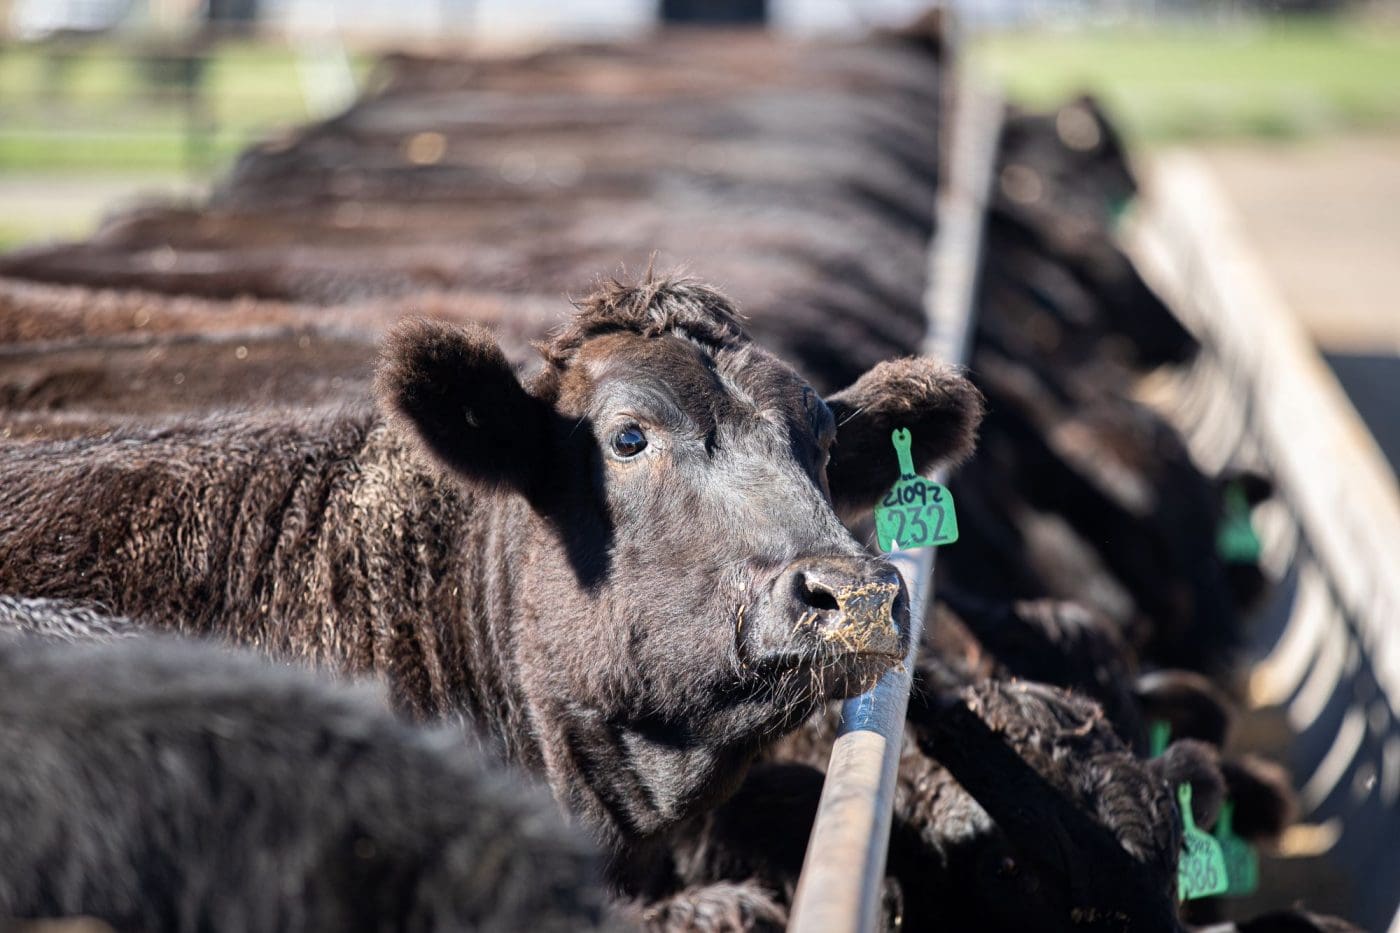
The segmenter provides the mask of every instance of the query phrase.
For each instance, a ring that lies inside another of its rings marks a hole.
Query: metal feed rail
[[[1203,343],[1203,351],[1189,368],[1160,381],[1160,406],[1184,433],[1196,458],[1212,472],[1232,463],[1259,466],[1276,481],[1276,497],[1256,510],[1264,567],[1277,584],[1249,628],[1249,652],[1256,660],[1247,682],[1249,703],[1290,728],[1287,746],[1276,749],[1298,783],[1304,822],[1290,829],[1280,844],[1291,857],[1314,859],[1309,875],[1349,879],[1343,892],[1310,896],[1318,908],[1342,914],[1365,929],[1400,933],[1400,854],[1400,705],[1400,605],[1400,497],[1389,464],[1250,244],[1217,178],[1199,156],[1176,151],[1150,161],[1146,202],[1129,241],[1139,267]],[[1275,883],[1282,900],[1301,894],[1287,879]]]
[[[881,905],[895,784],[914,660],[917,656],[925,607],[932,598],[933,548],[890,554],[910,593],[910,650],[901,668],[886,673],[871,691],[845,702],[791,915],[789,930],[795,933],[865,933],[876,929]],[[954,82],[947,171],[935,204],[936,232],[931,242],[924,305],[928,321],[924,352],[953,363],[965,364],[969,354],[984,222],[1002,116],[1000,98],[949,70]],[[943,483],[945,470],[933,476]]]

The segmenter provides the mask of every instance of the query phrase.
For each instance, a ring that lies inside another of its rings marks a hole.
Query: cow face
[[[505,487],[526,516],[503,533],[528,536],[531,552],[520,597],[532,604],[514,627],[523,663],[551,671],[550,691],[563,718],[588,714],[670,749],[758,749],[760,736],[776,737],[828,699],[856,694],[902,658],[908,644],[908,597],[891,565],[870,556],[841,523],[836,510],[868,509],[899,475],[889,434],[900,425],[912,430],[918,467],[967,453],[980,411],[980,396],[961,375],[923,358],[884,364],[825,401],[792,369],[746,339],[728,302],[710,290],[687,282],[651,281],[635,287],[611,285],[584,303],[566,330],[541,348],[545,368],[525,387],[485,331],[419,323],[399,330],[392,344],[380,386],[426,447],[469,485]]]

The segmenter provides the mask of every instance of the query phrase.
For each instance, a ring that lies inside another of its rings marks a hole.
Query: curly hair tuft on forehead
[[[650,337],[673,334],[693,340],[713,350],[729,348],[749,342],[739,314],[730,300],[720,292],[691,278],[677,275],[657,275],[648,270],[644,278],[632,284],[612,277],[602,281],[590,295],[574,302],[576,312],[566,325],[547,342],[536,346],[546,361],[557,366],[565,365],[584,342],[601,334],[628,332]]]

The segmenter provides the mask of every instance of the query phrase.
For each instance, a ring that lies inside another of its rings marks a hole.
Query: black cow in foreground
[[[508,758],[547,778],[556,793],[619,856],[635,855],[732,793],[755,755],[833,698],[855,695],[905,654],[907,596],[889,564],[869,557],[836,514],[868,509],[898,475],[889,433],[909,427],[919,468],[967,455],[980,413],[980,396],[962,376],[928,358],[884,363],[825,402],[787,366],[748,340],[731,305],[707,287],[653,278],[638,286],[604,286],[542,351],[544,365],[523,385],[486,330],[438,324],[408,323],[392,335],[379,383],[392,418],[357,412],[294,423],[231,419],[0,449],[0,592],[94,604],[149,626],[224,637],[272,653],[385,676],[397,701],[422,715],[464,713],[497,740]],[[625,858],[613,870],[626,888]]]
[[[1111,904],[1113,918],[1132,917],[1143,928],[1173,929],[1170,876],[1179,840],[1170,789],[1177,781],[1192,781],[1197,822],[1210,824],[1228,779],[1209,748],[1190,742],[1175,743],[1162,758],[1147,762],[1135,758],[1094,703],[1042,685],[991,680],[950,690],[977,712],[960,718],[946,702],[935,712],[932,691],[946,689],[942,652],[932,650],[918,665],[919,688],[911,715],[912,733],[902,763],[885,912],[911,929],[931,928],[954,918],[988,917],[994,904],[1006,929],[1028,912],[1060,920]],[[669,857],[644,877],[634,878],[634,896],[617,904],[619,918],[653,930],[782,929],[823,782],[816,768],[829,756],[831,735],[825,723],[813,723],[776,746],[775,758],[750,772],[735,797],[676,834]],[[0,598],[0,629],[33,633],[58,641],[131,638],[135,625],[54,600]],[[241,746],[231,745],[201,775],[212,789],[239,779]],[[248,716],[237,704],[258,703],[261,693],[254,689],[229,700],[227,715]],[[135,787],[163,779],[160,773],[141,780],[139,764],[123,778]],[[1047,832],[1061,839],[1049,864],[1040,845]],[[178,843],[167,853],[175,865],[203,866],[179,854]],[[1020,814],[1031,799],[1041,816],[1028,824]],[[85,865],[87,882],[100,888],[102,872]],[[23,878],[27,864],[23,852],[9,870]],[[189,820],[198,820],[200,795],[191,795]],[[69,770],[87,771],[85,759],[69,760]],[[997,763],[968,771],[969,758]],[[187,648],[193,670],[208,664]],[[110,655],[107,659],[118,668],[127,655]],[[9,817],[12,832],[28,826]],[[960,773],[943,766],[947,756]],[[270,786],[267,801],[281,792]],[[116,690],[112,703],[125,702]]]
[[[86,915],[99,918],[119,931],[218,931],[224,933],[295,931],[582,930],[608,924],[600,855],[581,833],[565,825],[548,794],[474,750],[458,729],[413,727],[391,714],[375,689],[325,683],[308,673],[199,644],[141,637],[110,645],[63,645],[9,637],[0,639],[0,927],[22,918]],[[34,617],[35,606],[10,605],[0,615]]]
[[[764,764],[675,851],[679,887],[647,902],[623,902],[606,915],[596,851],[561,822],[545,794],[495,767],[455,729],[413,727],[389,714],[376,690],[325,684],[312,675],[199,644],[133,637],[109,646],[50,645],[6,636],[0,652],[0,919],[88,915],[124,930],[574,930],[626,925],[658,930],[781,929],[821,785],[820,772],[799,764]],[[1183,780],[1197,785],[1196,818],[1206,822],[1221,798],[1218,777],[1200,748],[1180,742],[1152,762],[1139,762],[1116,740],[1094,704],[1041,685],[991,681],[939,700],[919,689],[910,715],[915,747],[905,753],[890,864],[886,911],[912,929],[1146,929],[1175,930],[1171,871],[1179,841],[1170,787]],[[69,614],[63,605],[9,599],[0,605],[0,623],[21,629]],[[1349,929],[1291,913],[1248,929]]]
[[[140,636],[142,628],[128,619],[106,614],[88,605],[58,600],[0,596],[0,637],[20,635],[57,643],[91,643]]]

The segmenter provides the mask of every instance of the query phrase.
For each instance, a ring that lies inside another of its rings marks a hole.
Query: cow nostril
[[[907,598],[892,567],[861,559],[832,556],[806,559],[789,565],[773,582],[773,611],[765,613],[767,638],[781,646],[783,652],[820,650],[822,658],[843,657],[877,659],[882,664],[904,657],[907,649]]]
[[[825,611],[836,611],[840,609],[840,605],[835,595],[828,586],[808,574],[804,574],[801,581],[801,595],[802,601],[808,608]]]

